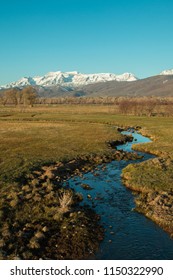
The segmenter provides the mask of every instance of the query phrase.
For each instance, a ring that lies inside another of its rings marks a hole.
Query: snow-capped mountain
[[[160,73],[160,75],[173,75],[173,69],[168,69],[170,70],[165,70]]]
[[[22,78],[19,80],[6,85],[1,87],[2,88],[21,87],[30,85],[33,86],[40,86],[44,87],[57,86],[55,85],[61,86],[74,87],[78,87],[90,84],[99,83],[97,82],[118,81],[125,81],[129,82],[132,81],[136,81],[137,79],[133,74],[129,73],[125,73],[121,75],[118,75],[110,73],[85,74],[79,73],[75,71],[73,72],[64,72],[59,71],[55,72],[50,72],[43,76],[30,77],[26,77]]]

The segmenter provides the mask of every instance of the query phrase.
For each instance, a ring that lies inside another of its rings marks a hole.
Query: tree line
[[[49,104],[47,105],[66,104],[72,104],[76,105],[84,104],[95,105],[93,104],[102,105],[113,105],[113,113],[117,113],[125,115],[150,116],[173,116],[173,97],[108,97],[88,97],[69,97],[47,98],[38,98],[36,103],[42,105]]]
[[[34,103],[36,103],[37,95],[36,91],[33,87],[29,86],[22,89],[14,88],[5,90],[1,92],[0,97],[1,104],[5,105],[3,106],[10,105],[14,105],[16,106],[21,105],[28,106],[33,106]]]
[[[16,106],[20,105],[27,106],[33,106],[34,104],[41,105],[47,105],[70,104],[79,105],[83,104],[96,105],[104,105],[111,106],[112,113],[115,113],[127,115],[132,115],[143,116],[141,115],[153,116],[157,115],[162,116],[173,116],[173,97],[156,97],[152,96],[146,97],[113,97],[109,96],[105,97],[93,97],[87,96],[77,97],[73,96],[67,97],[52,97],[54,98],[48,97],[38,97],[36,89],[31,86],[29,86],[22,89],[13,88],[13,89],[4,90],[0,95],[0,103],[4,105],[4,106],[8,105],[12,105]]]

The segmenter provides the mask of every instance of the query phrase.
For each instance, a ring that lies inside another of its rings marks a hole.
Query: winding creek
[[[96,170],[85,174],[81,177],[72,177],[68,182],[70,187],[83,194],[84,199],[82,203],[91,206],[101,217],[101,223],[105,229],[105,238],[101,243],[95,259],[115,259],[113,260],[120,259],[158,259],[173,259],[173,241],[166,232],[165,232],[157,225],[143,215],[132,210],[135,206],[134,200],[134,196],[131,191],[126,188],[122,183],[121,178],[122,169],[126,167],[130,163],[140,162],[154,157],[150,154],[138,153],[144,156],[143,158],[135,161],[114,161],[110,163],[98,166]],[[135,143],[146,143],[151,141],[150,139],[135,132],[131,133],[136,141],[119,146],[118,149],[122,149],[126,151],[132,151],[132,145]],[[82,184],[87,184],[93,189],[87,190],[81,187]],[[127,134],[130,132],[125,132],[123,133]]]

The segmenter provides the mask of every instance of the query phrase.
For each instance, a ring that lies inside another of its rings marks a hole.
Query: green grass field
[[[0,107],[0,171],[1,169],[0,177],[1,183],[13,181],[25,175],[30,170],[47,163],[47,164],[62,160],[69,160],[81,155],[94,153],[97,154],[102,154],[108,151],[106,143],[109,140],[114,140],[121,137],[117,132],[114,126],[141,126],[143,133],[153,137],[154,141],[148,144],[140,145],[140,149],[151,152],[164,158],[168,158],[173,159],[172,138],[173,140],[173,118],[153,117],[143,117],[115,115],[113,106],[91,105],[59,105],[55,106],[47,106],[43,107],[39,106],[24,109],[11,107]],[[160,172],[156,167],[155,173]]]

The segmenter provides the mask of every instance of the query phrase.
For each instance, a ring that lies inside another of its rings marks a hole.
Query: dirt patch
[[[60,184],[54,184],[48,179],[44,182],[35,178],[28,183],[30,184],[20,187],[14,186],[9,194],[4,195],[1,201],[1,209],[0,213],[1,219],[0,242],[1,254],[0,259],[80,259],[93,258],[94,253],[98,248],[99,243],[103,238],[103,229],[99,223],[100,217],[90,209],[80,207],[80,203],[82,196],[70,189],[63,189]]]
[[[173,191],[169,191],[171,192],[151,192],[140,194],[138,198],[135,200],[136,204],[136,210],[141,213],[145,214],[145,216],[149,218],[155,222],[171,235],[172,238],[173,236]]]

